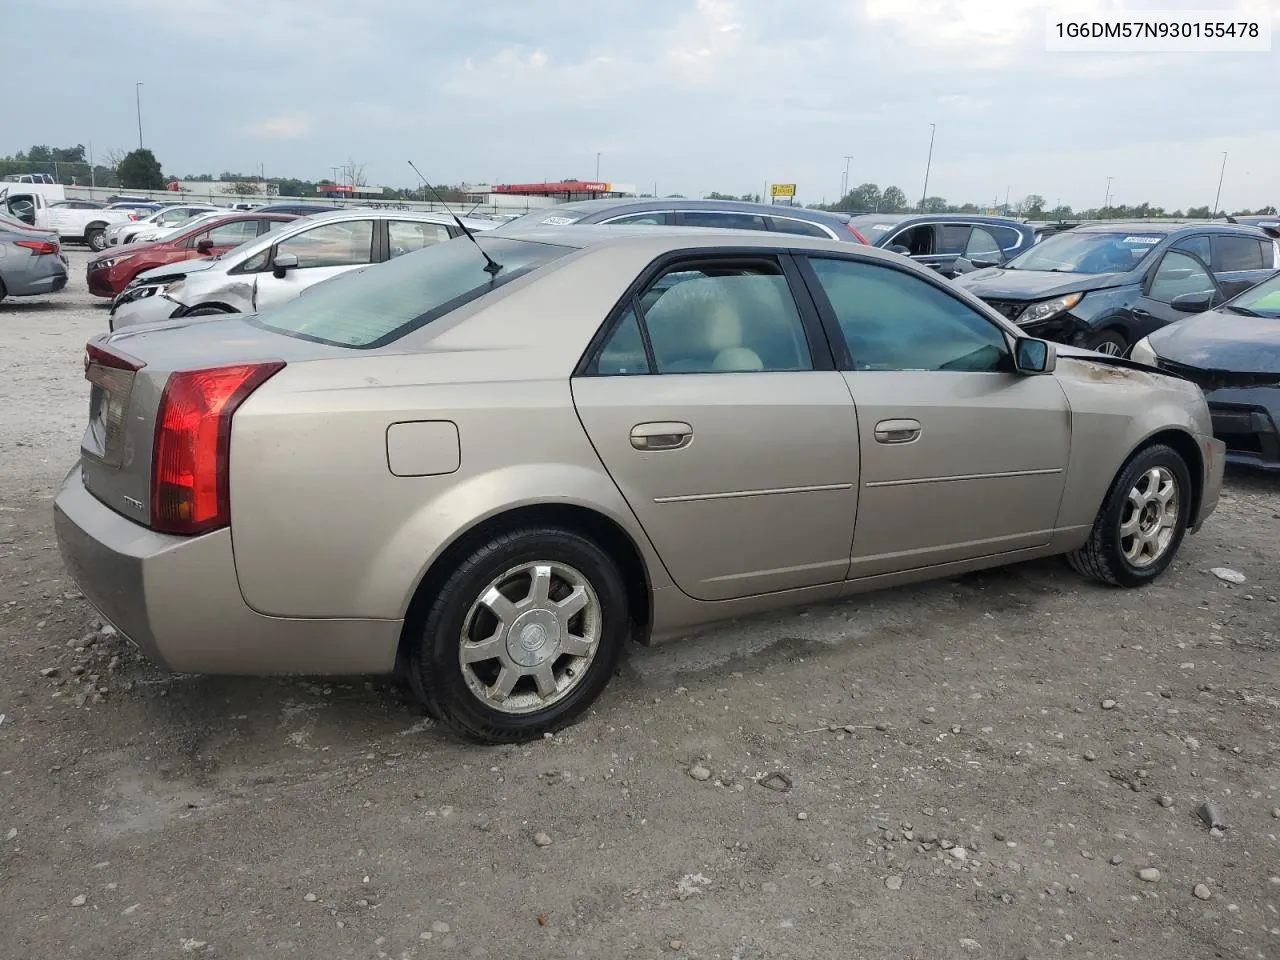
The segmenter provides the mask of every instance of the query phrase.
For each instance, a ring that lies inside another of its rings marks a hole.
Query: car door
[[[859,456],[856,416],[843,376],[836,371],[810,302],[794,296],[794,266],[786,256],[761,253],[717,255],[703,252],[662,262],[628,297],[608,321],[599,351],[589,356],[572,383],[573,398],[591,442],[681,591],[700,600],[721,600],[844,580],[855,514]]]
[[[1274,274],[1274,255],[1272,241],[1250,236],[1226,234],[1213,234],[1211,238],[1211,257],[1208,262],[1226,297],[1233,297]]]
[[[256,276],[254,296],[254,309],[261,310],[290,300],[307,287],[372,262],[374,218],[366,218],[321,223],[279,241],[270,252],[262,269]],[[297,266],[275,270],[274,262],[285,254],[298,256]]]
[[[831,336],[840,344],[838,360],[855,403],[859,428],[861,463],[858,511],[848,576],[852,579],[999,554],[1046,545],[1055,529],[1070,448],[1071,416],[1065,394],[1054,377],[1015,374],[1006,331],[940,282],[887,263],[814,255],[802,264]]]
[[[1162,327],[1188,315],[1175,309],[1172,304],[1177,297],[1184,295],[1208,294],[1216,304],[1227,298],[1204,261],[1188,250],[1171,248],[1164,253],[1156,267],[1147,276],[1142,286],[1140,297],[1129,310],[1134,325],[1129,340],[1134,342]]]

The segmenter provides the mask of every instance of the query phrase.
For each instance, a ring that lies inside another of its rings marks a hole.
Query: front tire
[[[100,228],[92,228],[86,232],[85,238],[88,245],[92,251],[97,252],[104,250],[107,246],[104,229]]]
[[[214,315],[225,316],[232,312],[216,307],[198,307],[182,315],[182,318],[193,317],[212,316]]]
[[[598,544],[575,532],[549,527],[533,527],[496,535],[464,556],[440,586],[408,653],[410,684],[431,714],[468,739],[494,744],[526,741],[569,724],[589,707],[608,683],[630,628],[626,589],[618,566]]]
[[[1067,557],[1072,568],[1082,575],[1114,586],[1137,587],[1152,582],[1168,568],[1185,535],[1190,514],[1192,487],[1190,472],[1182,455],[1167,445],[1155,444],[1140,451],[1124,466],[1113,483],[1098,515],[1087,543]]]
[[[1129,348],[1130,344],[1122,332],[1114,329],[1108,329],[1090,337],[1086,344],[1086,348],[1110,356],[1123,357]]]

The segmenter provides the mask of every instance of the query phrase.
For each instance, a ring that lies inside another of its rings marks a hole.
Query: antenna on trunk
[[[467,238],[474,244],[486,261],[485,271],[495,277],[504,267],[494,260],[479,244],[475,237],[462,221],[448,206],[435,189],[420,172],[412,160],[408,160],[409,165],[422,181],[424,185],[444,208]]]

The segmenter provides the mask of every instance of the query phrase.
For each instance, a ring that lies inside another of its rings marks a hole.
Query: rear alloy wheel
[[[1123,469],[1109,492],[1086,545],[1068,556],[1069,562],[1078,573],[1109,584],[1128,587],[1141,586],[1155,579],[1169,566],[1185,534],[1190,512],[1191,479],[1186,463],[1176,451],[1162,443],[1141,450]]]
[[[1122,357],[1129,348],[1129,343],[1122,333],[1116,330],[1112,329],[1103,331],[1090,339],[1087,344],[1087,348],[1109,356]]]
[[[409,654],[409,682],[432,714],[466,737],[488,743],[509,743],[531,739],[570,723],[594,701],[610,679],[629,628],[626,591],[616,564],[592,541],[568,530],[533,528],[496,536],[464,557],[440,588],[426,617],[421,638]]]
[[[99,252],[105,249],[107,245],[104,230],[101,228],[94,228],[87,231],[85,240],[92,251]]]

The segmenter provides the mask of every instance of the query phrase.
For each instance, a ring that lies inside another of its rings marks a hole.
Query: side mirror
[[[287,253],[278,253],[275,257],[272,263],[274,276],[278,279],[283,279],[289,269],[297,268],[299,265],[299,260],[297,254]]]
[[[885,249],[900,254],[909,256],[911,252],[909,248],[901,244],[892,244]]]
[[[1056,348],[1053,344],[1043,340],[1021,336],[1014,343],[1014,364],[1018,373],[1032,375],[1052,373],[1056,366]]]
[[[197,243],[196,250],[202,254],[206,254],[212,251],[214,245],[212,240],[209,238],[203,238]]]
[[[975,258],[970,261],[975,268],[978,269],[999,266],[1003,261],[999,260],[982,258]]]
[[[1197,292],[1177,296],[1171,302],[1170,306],[1175,310],[1182,313],[1195,314],[1206,312],[1213,307],[1215,298],[1213,294],[1208,292]]]

